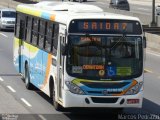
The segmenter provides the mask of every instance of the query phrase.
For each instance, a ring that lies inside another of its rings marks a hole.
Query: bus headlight
[[[139,82],[141,83],[138,83],[127,91],[125,94],[126,95],[132,95],[137,94],[140,90],[143,84],[143,82]]]
[[[85,95],[83,94],[85,94],[80,88],[80,87],[69,81],[66,81],[65,83],[69,90],[71,92],[75,94]]]

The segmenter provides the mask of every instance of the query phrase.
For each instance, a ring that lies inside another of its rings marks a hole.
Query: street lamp
[[[151,26],[156,26],[155,15],[155,0],[153,0],[152,3],[152,19]]]

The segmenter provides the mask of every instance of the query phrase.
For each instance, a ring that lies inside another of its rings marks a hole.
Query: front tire
[[[55,88],[53,83],[51,93],[52,94],[51,99],[52,97],[52,103],[55,109],[55,110],[59,111],[63,111],[63,107],[56,101],[55,96],[56,98],[55,92]]]

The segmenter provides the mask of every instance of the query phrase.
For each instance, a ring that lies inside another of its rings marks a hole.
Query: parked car
[[[121,10],[125,10],[129,11],[130,9],[129,2],[126,0],[110,0],[109,8],[120,9]]]
[[[160,15],[160,6],[159,4],[156,8],[156,15]]]
[[[3,29],[14,29],[15,24],[16,12],[14,9],[6,8],[2,9],[0,9],[0,30]]]

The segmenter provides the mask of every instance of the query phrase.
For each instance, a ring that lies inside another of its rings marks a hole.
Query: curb
[[[149,33],[145,33],[145,35],[147,39],[147,48],[151,49],[152,51],[159,52],[160,54],[160,36],[158,35],[153,34]]]

